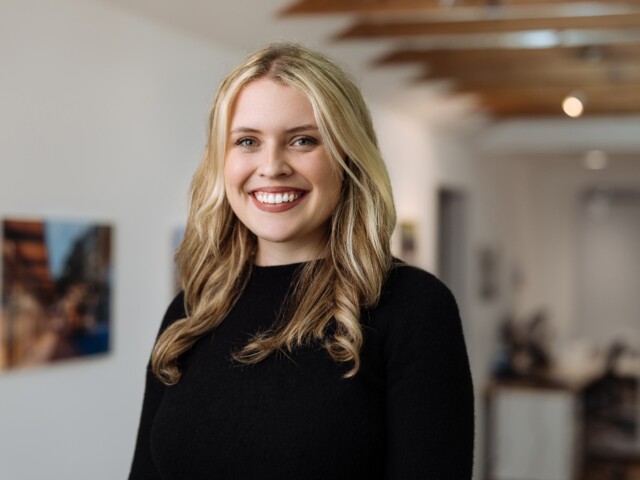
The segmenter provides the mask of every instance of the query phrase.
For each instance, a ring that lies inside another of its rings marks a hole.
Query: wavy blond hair
[[[295,348],[316,340],[322,341],[329,353],[336,361],[353,363],[346,376],[354,376],[360,365],[359,352],[363,342],[360,310],[376,306],[391,262],[390,240],[396,218],[389,177],[379,150],[370,114],[360,91],[347,74],[323,55],[292,43],[279,43],[256,52],[226,77],[215,95],[209,121],[209,135],[205,153],[192,181],[190,210],[184,239],[175,255],[184,291],[184,305],[187,316],[171,324],[158,338],[152,354],[152,371],[166,385],[177,384],[181,375],[178,360],[202,335],[215,329],[224,319],[240,296],[250,276],[257,246],[256,238],[236,217],[225,196],[223,170],[232,105],[241,89],[250,82],[264,77],[297,88],[304,93],[312,105],[322,139],[335,166],[345,172],[340,199],[331,219],[330,238],[320,258],[305,264],[283,310],[284,317],[272,331],[257,333],[244,348],[233,354],[234,360],[245,363],[257,363],[276,351],[290,352]]]

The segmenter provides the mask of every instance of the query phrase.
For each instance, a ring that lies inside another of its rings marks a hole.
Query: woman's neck
[[[292,248],[292,244],[281,244],[271,243],[267,245],[263,242],[259,241],[255,259],[256,266],[273,266],[307,262],[326,257],[326,248],[322,245],[318,245],[317,248],[312,248],[308,245],[301,245],[300,248]]]

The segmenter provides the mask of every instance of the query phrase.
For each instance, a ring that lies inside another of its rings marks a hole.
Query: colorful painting
[[[0,371],[46,364],[63,359],[105,353],[109,351],[111,282],[112,270],[112,227],[88,223],[8,219],[3,221],[2,244],[3,261],[2,266],[2,300],[0,314]]]

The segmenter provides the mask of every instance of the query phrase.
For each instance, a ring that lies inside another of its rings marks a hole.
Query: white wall
[[[640,210],[640,165],[637,174],[639,182],[632,190],[606,190],[611,186],[601,186],[603,192],[590,194],[587,200],[583,198],[578,208],[578,231],[579,241],[576,247],[579,270],[577,274],[577,300],[575,333],[583,337],[598,339],[602,342],[609,342],[616,338],[625,341],[635,329],[636,337],[640,340],[640,297],[637,293],[640,282]]]
[[[82,0],[1,0],[0,17],[0,217],[15,216],[89,219],[110,222],[115,228],[114,351],[109,356],[0,375],[0,476],[13,480],[49,478],[106,479],[125,478],[132,454],[142,394],[144,369],[158,324],[170,294],[171,231],[185,220],[188,183],[202,151],[208,105],[220,76],[239,61],[239,54],[209,40],[197,39],[163,24],[146,21],[114,3]],[[521,312],[546,303],[557,318],[573,319],[569,281],[572,269],[569,217],[572,197],[566,182],[576,190],[590,173],[542,167],[538,157],[529,159],[513,154],[513,150],[553,149],[552,142],[540,142],[549,133],[561,138],[560,128],[541,126],[542,138],[523,124],[497,124],[487,131],[484,150],[478,150],[476,139],[441,128],[399,109],[377,103],[372,109],[382,149],[389,167],[400,219],[418,223],[418,265],[435,272],[437,261],[437,189],[442,186],[463,190],[468,195],[470,222],[466,247],[469,269],[468,284],[460,303],[476,387],[478,423],[476,473],[482,472],[482,394],[488,375],[499,320],[511,307]],[[496,298],[487,302],[478,296],[477,252],[483,246],[499,250],[500,289]],[[523,288],[517,291],[511,281],[513,267],[520,266],[526,275]],[[634,139],[625,129],[614,138]],[[541,252],[557,252],[540,262]],[[546,214],[551,211],[561,213],[554,220]],[[603,132],[596,124],[589,132]],[[582,140],[565,147],[573,150]]]
[[[419,119],[405,114],[392,108],[373,104],[371,110],[381,150],[387,164],[392,185],[399,223],[405,221],[414,223],[418,226],[417,236],[418,242],[416,264],[431,271],[435,269],[436,238],[433,234],[432,222],[436,216],[436,201],[435,190],[439,177],[437,155],[433,141],[424,125]],[[394,251],[399,252],[398,239],[394,237]]]
[[[519,194],[526,179],[521,164],[506,163],[492,157],[475,154],[474,137],[449,129],[435,126],[423,118],[410,115],[393,107],[376,105],[372,110],[382,152],[388,165],[397,204],[399,220],[409,220],[418,223],[417,265],[437,274],[437,189],[444,187],[464,192],[468,200],[468,217],[467,236],[463,239],[468,273],[463,295],[457,295],[467,342],[474,381],[476,400],[476,453],[475,468],[476,478],[481,478],[484,467],[484,391],[488,378],[492,355],[495,351],[497,327],[504,314],[512,308],[515,294],[509,267],[514,264],[518,232],[517,220],[522,206]],[[497,297],[487,302],[479,296],[477,253],[484,246],[499,251],[499,287]]]
[[[115,287],[113,299],[112,352],[107,356],[0,375],[0,478],[11,480],[56,479],[111,479],[126,478],[134,445],[143,389],[144,369],[161,316],[170,298],[171,232],[186,216],[188,183],[203,149],[208,104],[222,74],[241,58],[233,52],[146,21],[109,4],[82,0],[1,0],[0,13],[0,216],[95,220],[109,222],[115,227]]]
[[[556,347],[561,351],[563,343],[576,337],[580,337],[605,346],[609,338],[603,338],[601,329],[588,327],[582,322],[578,312],[579,301],[577,288],[581,280],[579,276],[581,271],[579,253],[580,241],[580,197],[587,188],[601,187],[640,190],[640,166],[636,157],[613,154],[608,168],[596,171],[584,169],[579,155],[557,155],[509,157],[501,159],[502,163],[519,163],[526,172],[526,181],[520,197],[525,204],[521,216],[527,220],[520,225],[521,236],[520,253],[521,264],[524,275],[524,286],[517,302],[518,311],[525,314],[541,307],[546,308],[558,336]],[[616,328],[616,322],[612,319],[626,316],[622,312],[610,311],[608,327],[612,333]],[[624,270],[619,270],[616,282],[623,284],[635,284],[635,277],[623,278]],[[629,262],[634,258],[632,250],[626,254]]]
[[[207,108],[219,77],[239,60],[239,54],[191,37],[164,24],[150,22],[110,3],[81,0],[5,0],[0,6],[0,104],[0,216],[74,218],[111,222],[115,228],[115,285],[112,354],[99,359],[72,361],[38,369],[0,374],[0,461],[2,476],[14,480],[49,478],[110,479],[126,477],[133,449],[143,387],[144,368],[159,321],[170,295],[171,230],[185,219],[188,183],[203,148]],[[436,197],[439,184],[473,189],[475,172],[466,170],[474,163],[466,147],[427,130],[422,120],[381,106],[373,108],[383,150],[389,163],[400,219],[418,222],[419,265],[434,271],[436,263]],[[474,312],[473,319],[465,320],[473,365],[477,365],[473,326],[489,313],[460,298],[461,308]]]

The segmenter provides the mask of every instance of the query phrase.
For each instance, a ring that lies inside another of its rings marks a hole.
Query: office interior
[[[238,0],[234,2],[146,0],[2,0],[0,12],[0,218],[80,220],[110,224],[112,253],[111,338],[108,354],[13,370],[0,363],[0,479],[126,479],[132,456],[144,385],[144,372],[159,323],[174,291],[173,235],[186,221],[189,184],[203,151],[209,105],[220,79],[250,52],[274,40],[294,40],[327,53],[351,71],[367,97],[393,184],[399,223],[393,239],[394,254],[441,277],[454,290],[461,312],[474,380],[476,400],[475,479],[518,480],[640,480],[640,20],[640,1],[433,0],[363,1]]]

